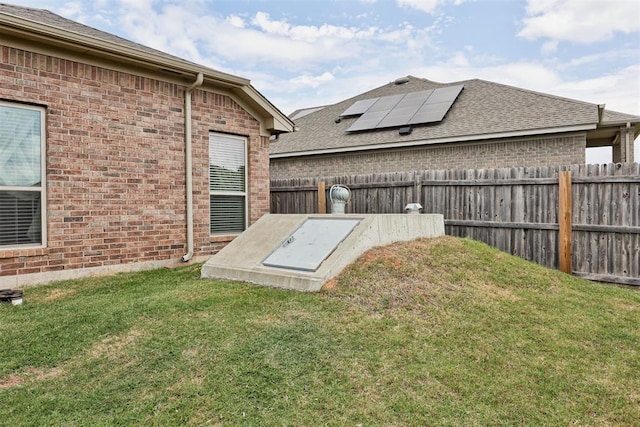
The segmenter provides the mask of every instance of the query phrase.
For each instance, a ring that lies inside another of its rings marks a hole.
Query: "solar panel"
[[[407,123],[410,124],[418,124],[441,121],[448,110],[451,104],[444,102],[435,104],[427,104],[423,105]]]
[[[389,112],[376,126],[376,128],[382,128],[400,126],[407,124],[409,119],[417,112],[419,106],[415,107],[397,108]]]
[[[365,113],[379,111],[389,111],[395,107],[398,103],[404,96],[404,94],[398,94],[396,95],[392,95],[379,98]]]
[[[340,117],[345,117],[350,116],[361,115],[367,111],[379,98],[373,98],[357,101],[340,115]]]
[[[430,88],[430,90],[421,91],[417,92],[412,92],[405,94],[404,98],[403,98],[402,102],[410,102],[415,100],[423,103],[424,102],[433,94],[434,90]]]
[[[385,118],[379,122],[376,128],[380,128],[400,126],[407,124],[409,121],[419,109],[427,100],[433,91],[428,91],[414,92],[406,94],[398,103],[393,110],[392,109]]]
[[[377,128],[378,124],[391,110],[383,110],[381,111],[370,111],[364,114],[351,125],[346,131],[353,131],[368,130]]]
[[[463,85],[457,85],[429,90],[368,99],[358,101],[342,113],[341,117],[361,115],[346,131],[350,132],[417,124],[437,122],[442,120],[464,87]]]
[[[458,86],[453,86],[435,89],[429,100],[430,103],[449,102],[453,103],[463,88],[463,85],[456,85]]]

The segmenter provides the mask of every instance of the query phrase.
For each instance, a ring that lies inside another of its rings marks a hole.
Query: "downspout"
[[[187,233],[187,252],[182,258],[182,262],[187,262],[193,257],[194,251],[193,222],[193,204],[192,155],[192,125],[191,102],[191,95],[193,90],[197,87],[201,86],[203,82],[203,73],[198,73],[196,81],[187,88],[185,95],[185,163],[186,185],[186,211]]]

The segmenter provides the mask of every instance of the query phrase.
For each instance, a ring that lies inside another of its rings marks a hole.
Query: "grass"
[[[199,279],[199,264],[181,268],[63,282],[25,290],[23,306],[0,305],[0,426],[55,425],[309,425],[638,425],[640,414],[640,293],[635,289],[597,284],[537,266],[469,240],[447,237],[376,248],[363,256],[316,295],[256,287],[249,284]]]

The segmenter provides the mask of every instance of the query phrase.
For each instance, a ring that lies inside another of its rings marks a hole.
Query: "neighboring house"
[[[249,80],[213,70],[63,18],[48,11],[0,4],[0,287],[18,286],[71,277],[152,268],[191,259],[201,259],[214,253],[269,210],[269,139],[273,135],[293,130],[293,123],[251,86]]]
[[[633,142],[640,132],[640,117],[606,110],[603,105],[597,105],[476,79],[445,84],[409,76],[330,106],[298,110],[290,115],[296,125],[296,132],[281,135],[271,143],[271,179],[329,176],[436,169],[467,169],[584,164],[586,147],[613,146],[613,162],[633,162]]]

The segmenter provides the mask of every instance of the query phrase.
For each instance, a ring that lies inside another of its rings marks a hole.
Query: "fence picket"
[[[561,171],[571,171],[573,207],[572,221],[574,226],[572,236],[574,274],[598,280],[640,285],[640,164],[574,165],[563,167],[541,167],[465,170],[428,170],[412,172],[298,179],[271,180],[271,213],[314,213],[318,206],[317,183],[321,180],[326,182],[326,192],[335,183],[351,186],[353,200],[346,207],[346,212],[363,213],[402,213],[407,203],[417,202],[422,204],[424,213],[441,213],[445,217],[447,234],[479,240],[510,253],[552,268],[559,268],[558,237],[559,208],[558,177]]]

